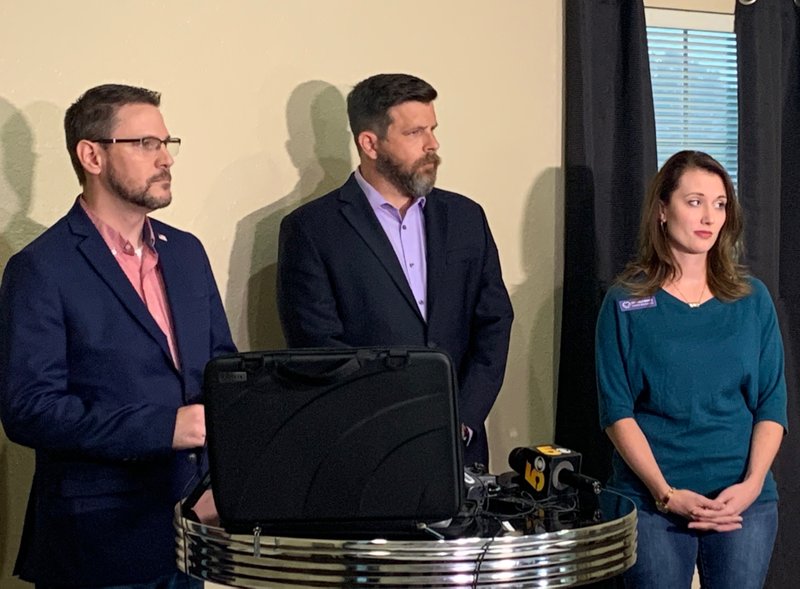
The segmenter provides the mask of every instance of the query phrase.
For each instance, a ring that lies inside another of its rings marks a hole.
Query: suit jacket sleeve
[[[510,331],[513,319],[513,310],[502,276],[497,248],[484,214],[483,221],[486,245],[477,300],[472,319],[469,344],[460,379],[460,413],[462,421],[474,431],[480,431],[495,401],[503,382],[509,346]]]
[[[176,412],[154,404],[119,404],[106,400],[96,400],[71,388],[68,355],[72,334],[59,286],[42,262],[23,252],[9,260],[0,289],[0,417],[10,440],[29,447],[108,460],[129,460],[163,455],[170,452]],[[114,365],[98,367],[98,379],[113,380]]]
[[[202,255],[204,270],[207,282],[210,313],[210,340],[209,359],[222,355],[237,353],[237,349],[232,339],[229,324],[219,292],[218,287],[205,250],[198,240]]]
[[[278,310],[286,342],[289,347],[336,347],[346,345],[342,342],[343,326],[337,311],[332,284],[315,243],[304,228],[300,218],[291,214],[281,222],[279,241],[277,283]]]

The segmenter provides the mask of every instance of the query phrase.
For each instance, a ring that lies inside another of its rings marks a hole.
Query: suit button
[[[430,348],[437,348],[438,346],[438,344],[436,342],[430,341],[428,342],[427,343],[427,347]]]
[[[198,459],[197,453],[195,452],[190,452],[187,456],[187,458],[188,462],[192,464],[196,464]]]

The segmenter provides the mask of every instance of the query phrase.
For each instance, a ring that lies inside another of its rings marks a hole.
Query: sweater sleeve
[[[629,340],[627,330],[627,317],[617,308],[621,290],[615,287],[608,292],[601,307],[597,323],[595,352],[600,426],[604,429],[621,419],[634,416],[634,405],[635,397],[630,387],[627,371],[627,355],[629,347]]]
[[[785,431],[788,427],[787,414],[787,393],[784,370],[784,353],[781,334],[774,305],[767,289],[761,281],[753,279],[753,293],[761,328],[761,341],[759,363],[758,386],[758,396],[754,414],[754,422],[769,420],[781,424]]]

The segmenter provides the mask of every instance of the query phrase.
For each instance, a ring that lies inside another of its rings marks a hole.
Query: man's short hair
[[[429,84],[420,78],[406,74],[379,74],[370,77],[358,83],[349,94],[347,98],[347,107],[350,126],[356,142],[360,133],[366,130],[374,131],[379,138],[384,138],[388,128],[392,121],[388,112],[390,108],[399,104],[410,101],[416,101],[424,103],[431,103],[437,96],[437,91]]]
[[[108,138],[115,126],[117,113],[120,107],[130,104],[147,104],[160,107],[160,93],[143,88],[117,84],[106,84],[89,89],[73,104],[67,109],[64,122],[67,148],[76,174],[81,185],[85,184],[85,172],[77,155],[77,144],[82,140],[94,140]]]

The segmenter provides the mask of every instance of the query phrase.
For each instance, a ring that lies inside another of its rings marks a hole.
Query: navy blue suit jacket
[[[279,242],[278,269],[278,307],[284,334],[289,347],[421,345],[445,350],[454,362],[459,384],[459,411],[461,420],[476,432],[477,437],[464,452],[466,465],[476,461],[488,464],[488,452],[483,425],[503,382],[513,311],[502,277],[497,250],[481,206],[463,196],[435,188],[427,198],[424,209],[427,258],[427,321],[423,319],[393,248],[353,174],[342,187],[299,208],[282,220]]]
[[[180,360],[180,371],[174,366],[166,339],[85,212],[77,202],[67,215],[9,261],[0,288],[0,417],[10,440],[36,449],[36,466],[16,572],[23,578],[42,584],[63,586],[110,585],[144,582],[175,571],[175,535],[172,523],[174,506],[205,467],[202,452],[176,452],[171,449],[177,408],[200,401],[203,367],[212,356],[235,351],[215,281],[204,248],[194,236],[153,220],[159,262],[168,297]]]

